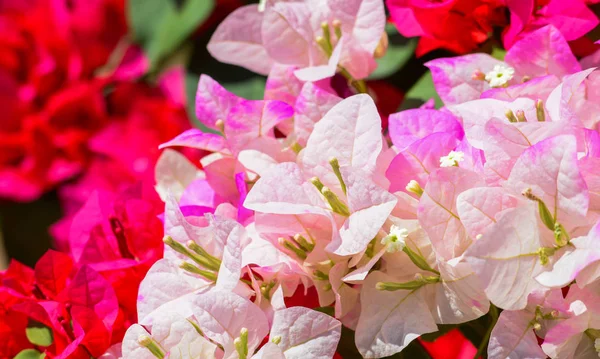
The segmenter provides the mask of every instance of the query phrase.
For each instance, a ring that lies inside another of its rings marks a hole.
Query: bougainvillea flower
[[[75,267],[72,259],[68,255],[50,250],[37,263],[34,272],[16,264],[11,265],[10,269],[3,273],[3,286],[7,291],[2,292],[2,306],[10,306],[9,310],[3,312],[11,323],[21,327],[25,334],[25,328],[36,322],[51,334],[51,341],[44,344],[43,352],[56,357],[73,358],[84,355],[101,356],[112,343],[119,342],[123,334],[122,316],[116,294],[109,282],[98,273],[86,265]],[[8,337],[7,343],[13,343],[21,337],[17,330]],[[16,354],[14,347],[7,347],[9,357]],[[21,272],[18,279],[14,276],[17,272]],[[25,345],[19,348],[24,349],[31,346]]]
[[[525,309],[517,311],[502,311],[491,334],[488,350],[488,358],[497,359],[514,356],[519,357],[539,358],[546,357],[539,345],[536,335],[543,337],[547,329],[553,326],[554,322],[559,321],[561,317],[565,317],[570,315],[568,306],[559,290],[533,292],[528,297],[528,303]]]
[[[542,348],[545,354],[553,358],[567,358],[571,357],[584,358],[592,358],[598,355],[598,342],[597,331],[600,326],[597,314],[599,311],[598,303],[594,294],[586,289],[581,289],[574,287],[569,292],[565,299],[569,304],[570,317],[550,328],[546,334]]]
[[[302,69],[295,72],[305,80],[316,81],[335,74],[337,64],[344,67],[354,79],[365,79],[376,67],[374,56],[384,34],[385,16],[383,2],[368,0],[354,0],[349,3],[344,3],[345,10],[341,11],[342,5],[335,0],[330,1],[314,3],[310,1],[288,2],[267,2],[264,10],[255,5],[249,5],[236,10],[219,26],[208,45],[208,49],[214,57],[224,62],[243,66],[253,71],[268,75],[273,63],[296,66]],[[255,31],[246,31],[252,27]],[[308,71],[303,68],[312,69]]]
[[[552,26],[546,26],[531,33],[517,42],[507,53],[504,62],[498,60],[484,54],[474,54],[453,58],[436,59],[425,64],[431,69],[435,87],[446,105],[453,105],[480,98],[485,91],[495,87],[503,87],[521,84],[527,80],[549,75],[553,75],[559,78],[580,71],[581,67],[572,53],[562,34]]]
[[[438,262],[435,257],[426,264],[421,261],[418,269],[414,262],[410,267],[400,266],[392,271],[393,275],[378,271],[371,272],[362,286],[361,301],[362,310],[356,331],[356,344],[362,355],[369,357],[385,357],[399,352],[413,340],[422,334],[437,331],[437,324],[448,324],[477,318],[486,312],[489,304],[476,279],[469,275],[470,269],[467,265]],[[414,235],[411,242],[407,244],[413,253],[427,253],[428,240],[426,236],[420,236],[413,231],[408,238]],[[452,307],[445,301],[451,297]]]

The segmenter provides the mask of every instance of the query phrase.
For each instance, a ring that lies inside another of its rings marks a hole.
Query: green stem
[[[338,66],[341,75],[345,77],[348,81],[355,89],[358,93],[368,93],[366,82],[363,80],[358,80],[354,79],[352,75],[345,68],[341,66]]]
[[[489,327],[479,346],[477,351],[473,359],[477,359],[483,357],[488,345],[492,330],[495,326],[498,319],[498,309],[494,304],[490,303],[489,313],[491,317],[491,322]]]

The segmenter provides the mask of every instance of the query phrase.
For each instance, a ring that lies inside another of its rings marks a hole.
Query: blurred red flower
[[[505,24],[504,0],[386,0],[393,21],[402,35],[408,37],[421,36],[416,52],[417,56],[421,56],[434,49],[443,48],[459,54],[467,53],[475,49],[490,36],[494,26],[501,26]]]
[[[7,0],[0,3],[0,30],[3,34],[0,43],[0,104],[6,105],[6,115],[0,127],[0,196],[23,201],[33,200],[47,190],[79,173],[86,167],[90,157],[87,147],[87,140],[107,123],[106,112],[103,96],[106,81],[94,79],[94,72],[106,62],[118,42],[127,31],[124,14],[124,0]]]

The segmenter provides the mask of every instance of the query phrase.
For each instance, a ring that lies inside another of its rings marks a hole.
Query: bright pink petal
[[[484,91],[490,88],[488,82],[473,78],[474,71],[479,71],[485,74],[493,69],[497,65],[504,65],[502,61],[497,60],[486,54],[471,54],[463,56],[451,58],[443,58],[430,61],[425,64],[431,71],[436,90],[446,105],[451,105],[463,103],[472,100],[478,99]]]
[[[393,114],[389,116],[389,133],[393,143],[400,150],[406,148],[414,142],[436,132],[445,132],[450,134],[460,140],[465,135],[461,125],[452,114],[435,110],[419,109],[412,109]]]
[[[581,67],[569,48],[568,44],[561,33],[554,26],[547,26],[535,31],[516,43],[506,54],[505,61],[515,68],[516,72],[522,75],[532,78],[541,76],[552,75],[559,77],[581,71]]]
[[[160,145],[158,149],[162,149],[170,147],[188,147],[214,152],[227,152],[227,144],[225,138],[221,135],[203,132],[197,129],[190,129],[181,134],[169,141]]]
[[[226,120],[231,109],[239,103],[242,99],[225,89],[208,75],[201,75],[199,81],[195,101],[196,115],[199,121],[208,127],[215,129],[215,122],[218,120]]]

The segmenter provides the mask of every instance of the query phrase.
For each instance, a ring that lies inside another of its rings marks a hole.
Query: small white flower
[[[381,243],[386,246],[386,251],[390,253],[394,253],[398,251],[402,251],[406,245],[406,239],[409,235],[409,231],[405,228],[402,228],[392,224],[389,234],[381,240]]]
[[[594,344],[595,349],[598,354],[599,358],[600,356],[600,338],[596,338],[598,339],[595,339]]]
[[[446,156],[444,156],[440,158],[440,166],[443,167],[447,167],[458,166],[458,163],[464,161],[464,153],[460,151],[452,151]]]
[[[491,87],[495,88],[497,87],[501,87],[507,84],[514,76],[515,70],[511,67],[503,65],[495,65],[492,71],[488,72],[485,76],[485,80],[489,83]]]

